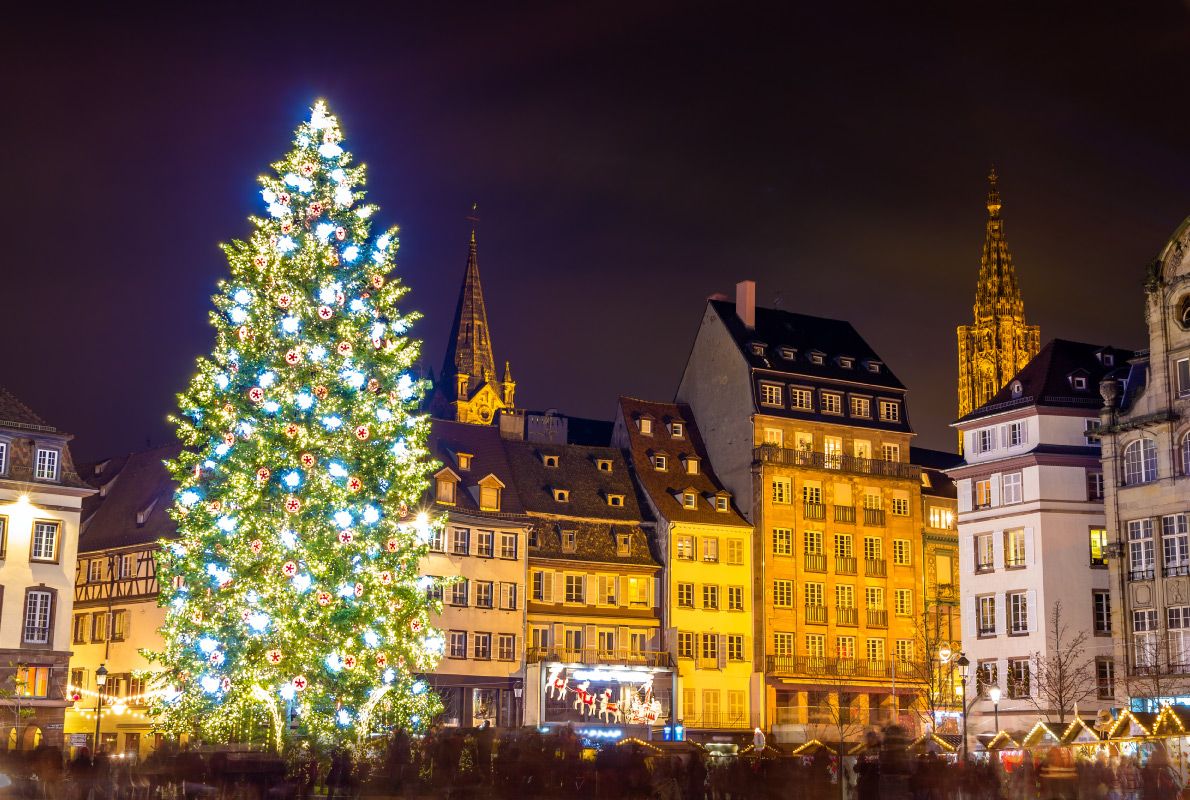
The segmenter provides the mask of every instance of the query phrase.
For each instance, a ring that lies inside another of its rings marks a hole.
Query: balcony
[[[803,514],[806,520],[825,520],[825,505],[821,503],[811,502],[803,502]]]
[[[855,506],[833,505],[833,517],[835,522],[842,523],[855,523]]]
[[[865,575],[869,577],[887,577],[887,562],[883,559],[865,559]]]
[[[781,725],[800,724],[799,711],[799,707],[795,706],[777,706],[775,709],[775,723]]]
[[[696,660],[696,667],[700,670],[718,670],[720,667],[720,663],[717,657],[713,658],[700,656]]]
[[[835,570],[837,574],[850,575],[855,575],[857,571],[857,559],[853,556],[840,556],[836,555],[835,560]]]
[[[804,607],[805,613],[805,621],[809,624],[826,624],[827,620],[827,610],[825,605],[808,605]]]
[[[534,663],[552,661],[587,664],[624,664],[654,667],[672,667],[669,652],[635,650],[626,648],[620,649],[608,649],[595,647],[585,648],[568,648],[564,646],[542,647],[533,647],[526,647],[526,663]]]
[[[868,508],[864,508],[863,520],[863,524],[867,526],[884,526],[886,523],[885,511],[882,509]]]
[[[824,553],[806,553],[804,557],[805,559],[805,570],[808,572],[826,573],[826,557]]]
[[[836,676],[880,680],[890,680],[895,676],[900,678],[918,674],[927,674],[928,665],[903,661],[836,658],[809,656],[779,656],[767,655],[766,660],[766,670],[770,675],[780,677],[803,676]]]
[[[888,628],[888,614],[887,610],[868,609],[866,613],[867,619],[867,626],[877,628]]]
[[[1024,554],[1018,554],[1016,555],[1006,555],[1005,560],[1005,567],[1008,569],[1021,569],[1027,566]]]
[[[982,574],[994,572],[994,564],[992,561],[982,562],[977,561],[975,567],[975,574]]]
[[[1128,573],[1128,581],[1145,581],[1154,579],[1154,569],[1151,565],[1147,567],[1135,567],[1130,569]]]
[[[762,445],[754,449],[754,460],[761,463],[768,463],[786,466],[835,471],[861,475],[870,475],[920,481],[921,468],[907,463],[864,458],[835,453],[828,454],[802,449],[787,448],[775,445]]]
[[[1190,564],[1186,563],[1166,564],[1162,570],[1163,577],[1173,577],[1190,575]]]
[[[996,628],[994,624],[989,625],[979,624],[977,627],[977,636],[981,638],[990,637],[994,637],[996,634]]]
[[[727,712],[716,713],[712,712],[683,717],[682,721],[687,729],[718,729],[751,730],[751,724],[746,714],[732,716]]]
[[[854,607],[836,607],[836,624],[840,625],[855,626],[858,624],[858,610]]]

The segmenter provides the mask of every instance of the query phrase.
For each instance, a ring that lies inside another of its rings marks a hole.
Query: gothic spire
[[[1001,216],[1002,205],[998,185],[998,178],[993,167],[988,177],[989,187],[987,198],[988,217],[986,234],[981,257],[981,265],[974,309],[975,319],[984,319],[1006,316],[1023,317],[1023,305],[1004,231],[1004,222]]]
[[[477,217],[468,217],[473,222],[466,266],[443,369],[439,379],[448,386],[452,378],[460,374],[469,376],[472,390],[486,381],[495,379],[496,371],[478,267],[477,244],[475,225]]]

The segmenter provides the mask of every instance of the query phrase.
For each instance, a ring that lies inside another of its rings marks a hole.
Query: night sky
[[[370,167],[369,188],[382,222],[402,225],[399,275],[411,286],[429,363],[438,370],[465,261],[470,204],[480,202],[480,263],[497,360],[511,359],[521,406],[610,419],[617,394],[671,399],[708,295],[753,277],[761,304],[851,320],[910,389],[910,415],[921,445],[951,447],[955,396],[955,326],[969,321],[984,231],[986,175],[993,162],[1000,174],[1007,234],[1030,319],[1043,335],[1144,347],[1142,280],[1145,267],[1190,210],[1190,4],[950,3],[929,11],[916,4],[797,3],[780,11],[741,4],[599,3],[582,12],[560,4],[426,4],[422,6],[286,3],[284,16],[211,3],[192,13],[123,10],[5,20],[1,148],[4,179],[4,368],[0,381],[55,425],[73,433],[80,461],[173,441],[165,419],[199,355],[212,347],[208,297],[227,268],[216,243],[249,234],[248,214],[261,211],[255,178],[288,149],[292,131],[316,97],[325,97],[343,122],[347,147]]]

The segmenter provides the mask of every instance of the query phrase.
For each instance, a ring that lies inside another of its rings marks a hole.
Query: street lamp
[[[1001,689],[997,686],[989,688],[989,697],[993,703],[994,706],[995,730],[998,734],[1000,729],[998,718],[998,707],[1001,697]]]
[[[968,674],[970,663],[964,653],[960,652],[959,656],[956,662],[958,668],[961,681],[962,697],[961,703],[962,717],[962,747],[963,761],[965,764],[968,758],[967,739],[967,712],[966,695]]]
[[[103,691],[106,683],[108,672],[105,665],[101,664],[97,671],[95,676],[97,688],[97,707],[94,742],[94,754],[97,755],[99,751],[100,731],[103,697]]]

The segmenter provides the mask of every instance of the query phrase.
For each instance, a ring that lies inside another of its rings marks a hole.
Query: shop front
[[[662,738],[660,733],[672,719],[673,671],[672,667],[637,664],[594,664],[542,661],[528,665],[526,679],[525,722],[543,728],[570,725],[584,730],[590,738],[616,739],[634,737],[645,740]]]
[[[521,710],[523,683],[520,678],[469,675],[432,674],[424,677],[442,701],[443,710],[438,722],[450,727],[482,727],[516,728],[523,724]]]

